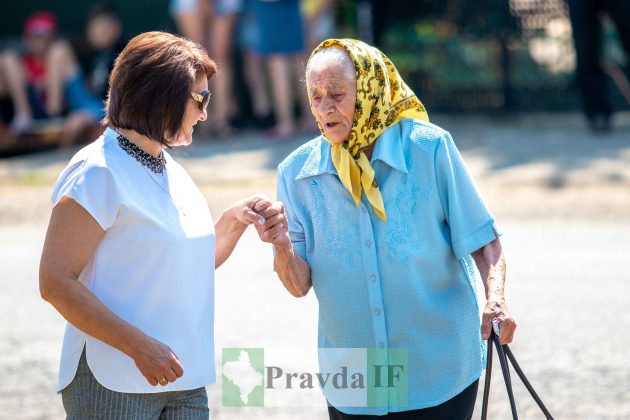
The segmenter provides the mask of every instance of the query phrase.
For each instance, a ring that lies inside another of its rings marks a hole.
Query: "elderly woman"
[[[263,239],[274,244],[276,270],[285,287],[295,296],[304,296],[313,286],[319,302],[319,348],[405,349],[408,356],[408,394],[402,397],[386,393],[377,406],[339,406],[328,393],[330,419],[352,418],[356,415],[388,415],[394,418],[470,418],[473,411],[478,381],[484,367],[484,350],[494,317],[500,322],[500,342],[509,343],[517,326],[507,310],[504,297],[505,262],[495,221],[484,204],[449,133],[430,123],[423,105],[400,77],[394,65],[378,50],[356,40],[326,40],[314,50],[307,65],[306,80],[312,111],[323,134],[299,148],[281,163],[278,170],[278,198],[284,205],[288,222],[275,215],[282,223],[257,228]],[[475,263],[485,284],[486,302],[481,318],[475,290],[476,281]]]
[[[69,419],[107,418],[144,419],[170,418],[207,419],[209,414],[205,385],[215,381],[213,340],[214,272],[229,256],[248,224],[266,221],[253,208],[263,209],[271,203],[257,196],[244,200],[226,210],[214,224],[206,200],[184,169],[164,149],[191,144],[194,124],[205,119],[209,97],[208,80],[216,74],[216,65],[198,44],[166,33],[149,31],[132,39],[117,59],[110,79],[105,122],[109,126],[100,138],[77,153],[57,180],[52,197],[54,205],[41,259],[40,292],[68,321],[63,344],[58,387]]]

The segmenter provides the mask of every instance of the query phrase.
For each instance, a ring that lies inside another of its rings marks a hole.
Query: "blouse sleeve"
[[[62,172],[53,189],[52,202],[54,207],[63,197],[71,198],[86,210],[104,230],[108,230],[114,225],[117,215],[119,202],[113,180],[110,171],[105,167],[93,165],[86,161],[72,163]]]
[[[294,208],[288,192],[284,177],[282,173],[278,170],[277,183],[277,199],[284,204],[286,215],[288,219],[288,226],[290,239],[296,251],[300,257],[306,261],[306,249],[304,229],[297,215],[296,209]]]
[[[451,234],[451,242],[454,254],[459,259],[477,250],[501,235],[490,212],[483,201],[473,180],[462,158],[449,133],[445,132],[437,148],[435,158],[435,169],[438,189],[444,212]]]

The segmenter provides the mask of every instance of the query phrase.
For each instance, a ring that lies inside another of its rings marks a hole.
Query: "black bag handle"
[[[547,420],[553,420],[552,416],[526,377],[516,360],[508,345],[501,345],[498,337],[492,330],[488,339],[487,360],[487,364],[485,376],[484,391],[482,403],[482,408],[481,419],[486,420],[488,404],[489,393],[491,378],[493,343],[496,348],[502,371],[510,403],[513,420],[518,420],[518,417],[512,387],[508,362],[508,358],[517,374],[541,410],[545,415]]]

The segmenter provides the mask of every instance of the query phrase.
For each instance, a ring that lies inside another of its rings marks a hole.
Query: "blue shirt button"
[[[376,280],[376,276],[373,274],[371,275],[370,276],[370,280],[373,282],[377,281]]]
[[[374,311],[375,315],[379,316],[381,313],[381,309],[377,308]]]
[[[366,239],[365,244],[369,249],[372,245],[372,241],[370,240],[367,240]]]

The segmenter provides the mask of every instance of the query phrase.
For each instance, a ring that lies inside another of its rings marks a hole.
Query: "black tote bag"
[[[487,415],[488,401],[491,378],[493,343],[496,348],[502,371],[509,399],[513,420],[518,420],[517,411],[512,389],[508,359],[527,389],[538,405],[545,416],[549,420],[553,420],[552,416],[539,397],[528,380],[518,364],[513,354],[507,345],[501,345],[498,337],[493,330],[491,331],[487,347],[487,364],[485,378],[481,419],[486,420]]]

